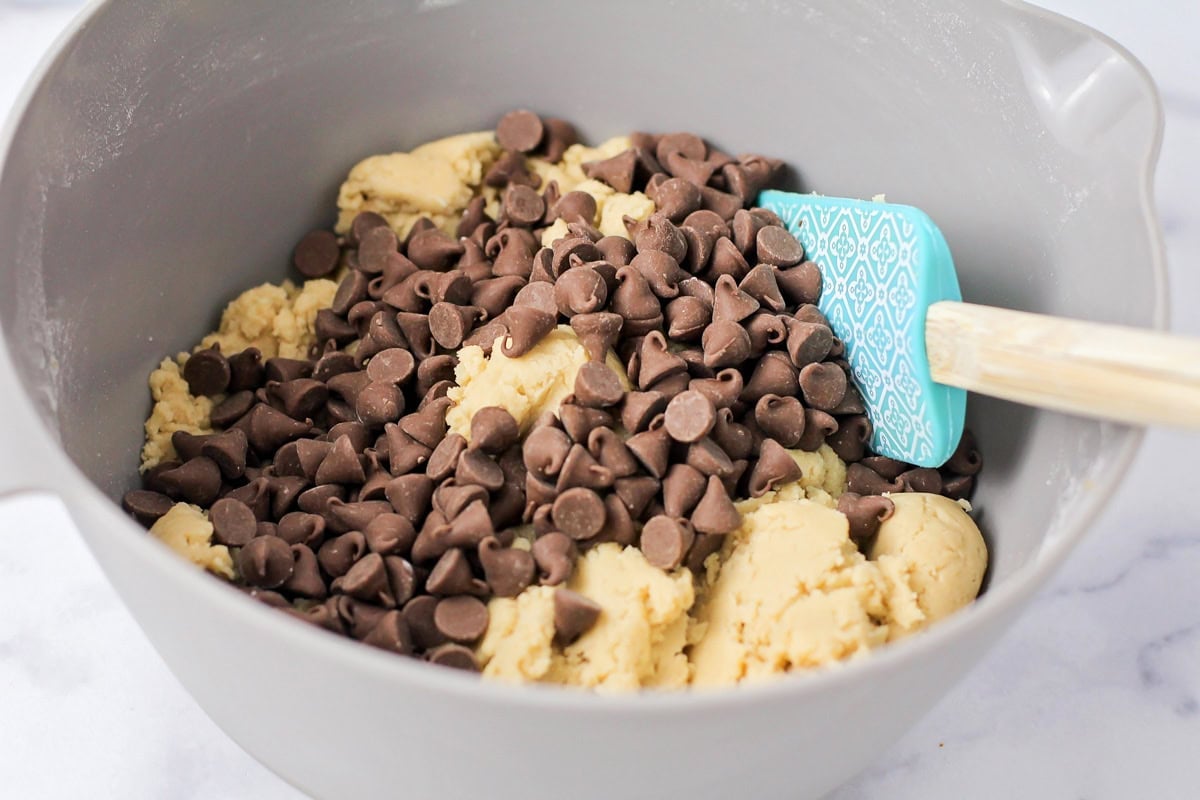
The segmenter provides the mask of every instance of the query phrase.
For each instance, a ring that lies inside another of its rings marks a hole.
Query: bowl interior
[[[946,233],[969,301],[1131,324],[1154,324],[1159,292],[1146,254],[1153,248],[1139,193],[1142,154],[1131,150],[1153,97],[1135,98],[1104,121],[1117,140],[1062,135],[1037,84],[1047,71],[1020,67],[1012,52],[1023,32],[1015,17],[932,2],[906,11],[869,1],[548,4],[535,11],[517,0],[317,3],[280,7],[268,2],[169,3],[144,0],[103,7],[92,29],[65,48],[16,127],[0,193],[0,314],[21,376],[80,469],[113,498],[134,484],[142,422],[149,409],[145,377],[163,356],[188,347],[216,324],[222,305],[243,289],[286,275],[292,243],[307,229],[334,221],[336,187],[356,160],[459,131],[488,128],[508,108],[527,107],[573,120],[591,142],[627,130],[694,130],[730,152],[757,151],[784,158],[794,167],[793,187],[914,204],[927,210]],[[1109,471],[1124,429],[972,397],[968,414],[989,462],[976,498],[993,551],[992,581],[1002,580],[1033,557],[1058,524],[1098,502],[1087,478]],[[1052,68],[1077,46],[1068,39],[1022,58]]]

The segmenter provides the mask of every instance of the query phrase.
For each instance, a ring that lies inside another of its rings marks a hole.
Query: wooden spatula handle
[[[925,333],[932,380],[1024,404],[1133,424],[1175,426],[1200,430],[1200,340],[1138,329],[1072,320],[958,302],[938,302],[929,307]]]

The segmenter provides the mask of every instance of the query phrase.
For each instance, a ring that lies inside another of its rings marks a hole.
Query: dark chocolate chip
[[[340,254],[337,238],[330,230],[314,230],[304,236],[297,244],[293,252],[293,264],[299,273],[307,278],[321,278],[327,276],[337,268]]]
[[[428,650],[425,655],[426,660],[433,664],[469,672],[477,672],[479,667],[471,650],[459,644],[447,643]]]
[[[122,507],[144,526],[149,527],[171,509],[174,503],[167,495],[158,492],[138,489],[126,492],[122,499]]]
[[[231,369],[228,361],[216,346],[193,353],[184,364],[182,373],[189,386],[190,394],[197,396],[212,396],[225,392],[231,380]]]

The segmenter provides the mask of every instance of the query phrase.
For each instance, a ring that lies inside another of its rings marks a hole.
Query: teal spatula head
[[[864,400],[874,430],[870,446],[876,453],[925,467],[938,467],[951,456],[963,432],[966,391],[936,383],[931,379],[925,344],[926,311],[931,304],[945,300],[962,300],[950,251],[939,229],[925,213],[911,206],[768,190],[759,195],[759,205],[776,213],[805,247],[807,257],[819,266],[823,282],[819,308],[828,319],[835,334],[845,342],[847,360]]]

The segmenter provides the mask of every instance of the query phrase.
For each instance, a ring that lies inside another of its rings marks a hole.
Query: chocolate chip
[[[504,194],[503,203],[503,214],[512,224],[523,227],[531,227],[539,224],[546,211],[546,205],[541,195],[533,189],[528,186],[518,184],[509,186]]]
[[[388,483],[385,493],[388,501],[396,512],[415,525],[423,519],[429,508],[433,490],[433,480],[425,475],[414,474],[397,477]]]
[[[578,142],[578,136],[574,126],[565,120],[554,118],[544,118],[543,122],[546,132],[544,144],[546,161],[555,162],[559,161],[567,148]]]
[[[665,473],[668,465],[671,443],[671,439],[665,427],[655,428],[651,427],[630,437],[626,442],[627,447],[644,467],[653,477],[661,479]]]
[[[614,478],[631,476],[638,471],[638,463],[625,445],[620,436],[613,430],[607,427],[599,427],[594,429],[587,435],[587,451],[599,462],[600,466],[607,468]]]
[[[767,226],[758,231],[756,242],[758,260],[762,263],[782,267],[789,267],[800,263],[804,257],[804,249],[797,239],[782,227]]]
[[[253,539],[238,551],[236,558],[239,573],[248,585],[259,588],[273,589],[282,585],[293,573],[294,560],[290,546],[278,537],[264,536]]]
[[[571,446],[556,481],[556,491],[561,492],[570,487],[584,487],[594,489],[603,489],[611,486],[615,477],[610,469],[602,465],[598,461],[581,442]]]
[[[471,672],[477,672],[479,667],[471,650],[459,644],[447,643],[427,651],[425,657],[429,662],[445,667]]]
[[[574,387],[574,393],[578,403],[591,408],[602,408],[615,405],[621,401],[624,395],[624,390],[618,377],[608,365],[601,361],[589,361],[581,366],[577,372]]]
[[[719,477],[715,475],[710,475],[706,491],[692,513],[692,524],[697,532],[709,534],[726,534],[736,529],[741,523],[740,517]]]
[[[174,503],[169,497],[158,492],[143,490],[132,490],[125,493],[122,499],[122,507],[144,526],[149,527],[171,509]]]
[[[387,500],[359,500],[351,502],[344,501],[338,496],[331,496],[327,502],[326,513],[327,520],[332,530],[336,532],[343,532],[347,530],[361,530],[376,516],[382,513],[389,513],[393,510]]]
[[[614,491],[633,518],[640,518],[652,499],[657,495],[660,487],[659,481],[650,476],[644,475],[614,480]]]
[[[670,466],[662,482],[662,502],[666,515],[675,518],[682,518],[692,511],[703,495],[707,486],[707,478],[696,469],[685,464],[679,463]]]
[[[576,442],[585,442],[592,430],[601,427],[612,426],[612,416],[603,410],[585,407],[574,403],[564,404],[559,410],[560,421],[564,429],[572,440]]]
[[[213,540],[220,544],[236,547],[244,546],[255,537],[258,521],[250,507],[244,503],[227,497],[216,501],[210,510],[209,517],[214,529]]]
[[[609,158],[597,161],[585,162],[582,166],[583,172],[587,177],[602,181],[617,191],[623,193],[628,193],[632,190],[634,175],[638,160],[635,151],[631,148]]]
[[[760,450],[759,456],[749,478],[748,487],[751,497],[756,498],[785,484],[798,480],[803,476],[800,467],[782,445],[773,439],[763,440]]]
[[[597,493],[584,487],[575,487],[562,492],[554,501],[552,513],[554,524],[561,531],[575,540],[584,540],[597,535],[604,526],[605,514],[603,502]]]
[[[164,493],[176,500],[184,501],[207,508],[218,497],[221,487],[221,474],[216,462],[206,457],[200,456],[189,460],[181,465],[164,471],[156,476],[157,483],[161,486]]]
[[[920,492],[940,494],[942,490],[942,479],[937,470],[929,468],[914,468],[899,475],[895,480],[905,492]]]
[[[184,364],[182,373],[189,386],[190,393],[195,396],[214,396],[227,390],[231,379],[231,370],[228,360],[214,347],[194,352]]]
[[[748,402],[755,402],[765,394],[774,394],[783,397],[795,396],[799,393],[800,385],[796,368],[792,366],[786,354],[778,351],[773,351],[764,354],[759,360],[743,391],[742,399]]]
[[[464,253],[464,246],[455,239],[435,228],[413,235],[407,244],[406,255],[421,270],[441,271],[446,269]]]
[[[717,421],[712,432],[711,437],[718,447],[722,450],[732,459],[744,459],[749,457],[755,448],[755,436],[747,426],[735,422],[731,408],[718,408],[717,413]]]
[[[861,496],[852,492],[843,492],[837,503],[837,510],[847,517],[850,537],[861,549],[876,534],[881,522],[887,519],[894,513],[895,505],[890,499],[879,496]]]
[[[577,314],[587,314],[602,310],[608,298],[607,287],[603,279],[596,270],[586,267],[576,267],[566,271],[554,285],[554,296],[558,312],[569,318]]]
[[[219,428],[226,428],[233,424],[248,412],[256,401],[252,392],[248,390],[243,390],[230,395],[213,407],[210,413],[210,420],[213,426]]]
[[[383,272],[385,265],[393,254],[397,254],[398,240],[395,234],[390,228],[381,226],[372,229],[366,233],[360,241],[357,252],[359,269],[368,274],[379,274]]]
[[[460,435],[452,433],[446,435],[433,451],[426,465],[426,473],[434,482],[439,482],[450,476],[456,470],[458,459],[467,447],[467,441]]]
[[[414,652],[413,639],[408,627],[407,621],[399,610],[391,610],[383,615],[363,640],[366,644],[401,655],[408,655]]]
[[[531,554],[540,572],[540,584],[550,586],[559,585],[570,578],[577,553],[576,545],[569,537],[560,532],[554,531],[538,537],[531,546]]]
[[[808,305],[815,304],[821,296],[822,280],[819,268],[812,262],[803,262],[797,266],[779,271],[776,276],[777,282],[783,295],[790,305]]]
[[[861,460],[867,452],[866,448],[872,434],[872,427],[866,415],[855,415],[840,419],[838,430],[826,437],[826,442],[843,461],[850,462]]]
[[[494,596],[503,597],[514,597],[533,583],[536,567],[533,555],[527,551],[510,547],[504,548],[495,537],[488,537],[478,544],[478,558],[483,568],[487,583]]]
[[[363,483],[366,477],[359,457],[348,435],[338,437],[322,460],[313,477],[314,482],[319,485],[335,483],[357,485]]]
[[[357,214],[352,221],[350,234],[348,238],[350,243],[355,246],[359,243],[369,230],[374,228],[388,225],[387,220],[381,215],[377,213],[368,211],[364,211]]]
[[[800,443],[806,420],[803,406],[796,397],[783,397],[773,394],[765,394],[757,401],[754,411],[755,422],[765,435],[778,441],[783,447],[794,448]]]
[[[329,389],[323,382],[309,378],[300,378],[281,383],[268,383],[267,391],[273,405],[295,420],[303,420],[315,417],[324,406],[329,398]]]
[[[446,639],[437,629],[433,619],[435,609],[439,601],[436,597],[428,595],[421,595],[415,597],[403,606],[402,614],[409,630],[415,648],[425,650],[433,648],[444,643]]]
[[[714,369],[739,366],[750,356],[751,344],[749,336],[745,329],[736,322],[729,320],[713,321],[704,331],[701,341],[705,366]]]
[[[323,278],[337,269],[340,252],[336,236],[329,230],[314,230],[304,236],[297,244],[293,252],[293,264],[299,273],[307,278]]]
[[[291,576],[285,581],[282,588],[293,595],[309,599],[324,599],[329,591],[321,575],[316,556],[309,547],[303,544],[294,544],[290,546],[293,559],[293,568]]]
[[[433,496],[433,505],[435,509],[441,512],[449,519],[457,519],[470,506],[477,501],[483,504],[487,504],[489,497],[489,491],[479,484],[459,484],[456,478],[451,478],[444,482],[435,489]]]
[[[205,442],[211,438],[212,434],[193,434],[184,430],[178,430],[171,434],[171,444],[180,460],[185,462],[200,455]]]
[[[497,142],[503,149],[525,153],[535,151],[543,139],[546,129],[541,118],[533,112],[526,110],[515,110],[504,115],[497,124],[496,131]]]
[[[714,212],[724,221],[729,222],[738,210],[744,206],[742,199],[736,195],[720,191],[714,188],[706,186],[700,186],[703,209]]]
[[[395,607],[396,601],[389,583],[383,557],[376,553],[368,553],[354,563],[344,575],[334,580],[332,587],[335,592],[342,592],[364,602],[389,608]]]
[[[624,320],[619,314],[599,311],[590,313],[575,313],[570,318],[570,324],[593,362],[603,362],[609,351],[618,339]]]
[[[443,598],[434,609],[434,622],[439,632],[452,641],[465,644],[473,643],[487,631],[488,615],[487,607],[477,598],[465,595]]]
[[[720,551],[727,536],[719,534],[697,534],[686,559],[686,565],[694,574],[700,574],[705,568],[705,563],[710,556]]]
[[[634,244],[639,253],[650,250],[663,252],[670,256],[678,262],[684,259],[687,251],[687,241],[678,227],[664,214],[660,212],[655,212],[645,221],[645,225],[633,238]]]
[[[973,433],[969,430],[964,430],[956,449],[944,466],[952,474],[962,476],[972,476],[978,474],[982,468],[983,464],[982,456],[979,450]]]
[[[568,222],[584,222],[590,224],[594,222],[597,211],[597,206],[595,198],[586,192],[580,191],[572,191],[566,193],[558,200],[553,209],[553,215]]]
[[[805,402],[810,406],[821,410],[830,411],[839,404],[846,392],[847,380],[845,372],[835,364],[825,363],[810,363],[801,369],[799,375],[799,384],[804,396]]]
[[[310,429],[310,425],[292,419],[285,414],[264,403],[259,403],[234,424],[233,428],[240,429],[246,434],[249,443],[260,456],[269,456],[285,444],[306,435]]]
[[[859,463],[850,463],[847,467],[847,490],[860,495],[876,495],[903,491],[903,487],[897,482],[888,481],[869,468]]]
[[[257,520],[261,522],[268,519],[272,516],[272,500],[271,481],[261,477],[250,481],[246,485],[232,489],[225,493],[225,497],[241,501],[250,507],[254,513]]]
[[[360,421],[366,426],[381,426],[385,423],[398,421],[404,409],[404,396],[398,387],[391,383],[379,381],[371,381],[361,389],[355,400],[355,409]]]
[[[462,453],[458,459],[455,471],[455,480],[460,485],[479,485],[490,491],[497,491],[504,483],[504,476],[497,463],[483,451],[472,449]]]
[[[642,530],[640,547],[648,562],[652,565],[667,571],[673,570],[680,566],[693,543],[695,536],[689,525],[684,521],[660,514],[648,520]]]
[[[298,511],[293,511],[282,515],[276,527],[275,534],[290,544],[305,544],[311,547],[320,547],[326,530],[325,520],[321,515]],[[362,554],[358,552],[355,557]]]
[[[576,592],[560,587],[554,594],[554,623],[556,639],[560,644],[565,645],[572,643],[593,627],[598,619],[602,609],[596,602]]]
[[[530,350],[555,327],[556,321],[554,316],[531,306],[514,306],[505,313],[505,324],[509,335],[502,341],[500,348],[504,355],[510,358],[518,358]]]
[[[524,185],[536,188],[540,183],[540,179],[528,169],[525,157],[522,153],[512,150],[505,150],[488,170],[484,177],[484,185],[496,188],[503,188],[509,185]]]
[[[788,333],[786,348],[794,366],[800,368],[823,361],[829,354],[833,344],[832,331],[826,326],[813,323],[803,322],[793,319],[787,319]]]
[[[804,432],[797,447],[802,450],[810,452],[817,450],[825,441],[828,436],[838,430],[838,424],[835,418],[822,410],[805,408],[805,425]]]
[[[716,418],[715,408],[710,398],[700,391],[686,390],[671,399],[665,411],[665,425],[668,433],[675,441],[687,443],[698,441],[708,435],[714,427]]]

